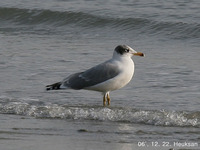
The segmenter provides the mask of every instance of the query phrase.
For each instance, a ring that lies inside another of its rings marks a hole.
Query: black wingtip
[[[51,88],[48,84],[46,87],[46,91],[52,90],[51,89]]]
[[[61,85],[61,82],[56,82],[58,83],[55,83],[51,85],[47,85],[46,88],[47,91],[52,90],[59,90]]]

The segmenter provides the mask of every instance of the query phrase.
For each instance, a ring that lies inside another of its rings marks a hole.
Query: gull
[[[129,46],[125,45],[118,45],[115,49],[113,55],[111,59],[104,62],[89,69],[85,71],[76,73],[71,75],[59,82],[49,85],[46,86],[46,90],[51,90],[70,89],[79,90],[81,89],[97,91],[102,93],[103,95],[103,106],[110,105],[110,101],[111,101],[109,94],[111,91],[119,89],[123,87],[128,84],[131,80],[133,76],[134,72],[134,63],[132,59],[131,59],[133,55],[140,56],[144,56],[144,54],[140,52],[137,52]]]

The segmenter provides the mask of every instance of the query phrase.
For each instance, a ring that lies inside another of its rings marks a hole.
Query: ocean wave
[[[63,119],[86,120],[92,120],[103,121],[120,122],[135,123],[140,124],[160,126],[167,126],[190,127],[195,127],[200,128],[200,112],[190,112],[178,111],[156,110],[141,110],[133,108],[113,107],[89,106],[72,106],[53,104],[45,104],[38,101],[33,100],[29,100],[29,102],[22,100],[16,100],[5,98],[0,98],[0,114],[13,114],[18,115],[29,116],[38,118],[57,119]]]
[[[91,14],[83,12],[61,11],[43,10],[31,9],[9,8],[0,7],[0,20],[5,22],[6,21],[13,22],[17,24],[24,25],[40,25],[42,24],[55,27],[69,26],[76,26],[91,29],[96,28],[100,28],[109,27],[118,31],[125,31],[130,32],[130,31],[143,33],[145,34],[170,36],[170,38],[200,38],[200,24],[196,23],[172,22],[167,21],[165,22],[161,21],[157,21],[149,18],[122,18],[110,17],[98,15]]]

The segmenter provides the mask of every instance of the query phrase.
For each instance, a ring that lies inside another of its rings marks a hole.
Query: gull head
[[[130,58],[134,55],[139,56],[143,56],[144,58],[144,54],[140,52],[138,52],[133,49],[129,46],[125,45],[119,45],[115,48],[114,52],[114,56],[117,55],[117,56],[130,57]]]

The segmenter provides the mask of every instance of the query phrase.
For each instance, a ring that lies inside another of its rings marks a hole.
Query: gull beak
[[[135,52],[137,53],[133,53],[133,55],[140,56],[144,57],[145,55],[141,52]]]
[[[145,56],[142,52],[138,52],[131,48],[132,47],[127,46],[132,52],[133,55],[140,56],[144,57]]]

